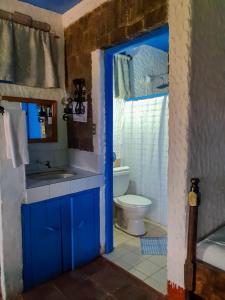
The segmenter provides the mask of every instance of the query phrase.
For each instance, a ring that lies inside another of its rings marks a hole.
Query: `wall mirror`
[[[2,100],[13,102],[17,102],[21,103],[21,107],[26,113],[27,128],[28,140],[29,143],[46,143],[57,142],[57,102],[53,100],[47,100],[28,98],[16,97],[12,97],[2,96]]]

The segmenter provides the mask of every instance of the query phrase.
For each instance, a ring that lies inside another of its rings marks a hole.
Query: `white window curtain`
[[[124,111],[120,116],[125,119],[119,122],[123,122],[122,144],[121,148],[122,164],[129,166],[131,171],[129,193],[145,196],[153,200],[149,216],[154,221],[166,225],[167,223],[167,177],[168,155],[168,96],[154,98],[136,101],[126,101]]]
[[[13,83],[32,87],[51,88],[59,88],[57,50],[58,47],[56,38],[52,33],[46,32],[15,23],[9,20],[0,19],[0,81],[8,81]]]

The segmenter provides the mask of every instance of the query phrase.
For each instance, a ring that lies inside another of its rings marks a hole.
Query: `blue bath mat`
[[[140,238],[141,244],[141,249],[142,255],[148,255],[163,256],[167,255],[167,237],[142,237]]]

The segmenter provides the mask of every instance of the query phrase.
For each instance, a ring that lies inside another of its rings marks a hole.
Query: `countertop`
[[[26,185],[26,193],[25,198],[23,202],[25,204],[30,204],[32,203],[50,199],[79,192],[103,186],[104,184],[104,178],[103,174],[100,174],[77,168],[61,168],[61,169],[77,173],[72,176],[68,178],[63,178],[51,180],[42,180],[40,181],[27,178]],[[54,171],[59,169],[51,169]]]
[[[96,173],[82,169],[78,168],[62,167],[64,168],[54,168],[40,172],[35,172],[27,174],[28,176],[26,178],[26,189],[27,189],[44,186],[52,184],[57,183],[74,180],[84,178],[88,178],[86,177],[101,175],[101,174]],[[40,180],[32,179],[28,177],[29,175],[40,174],[49,172],[50,173],[59,170],[63,170],[67,172],[73,172],[74,174],[75,175],[67,178],[63,178],[51,180]]]

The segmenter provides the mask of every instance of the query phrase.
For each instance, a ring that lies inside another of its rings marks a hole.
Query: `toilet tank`
[[[124,195],[127,192],[129,184],[129,180],[130,168],[127,166],[123,166],[125,167],[121,167],[113,168],[113,196],[116,197]]]

